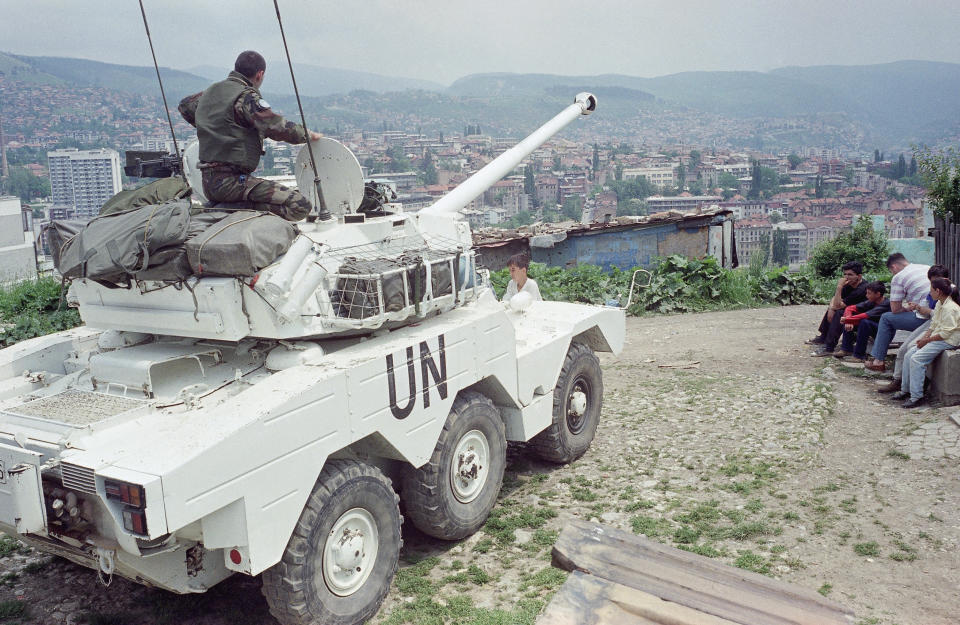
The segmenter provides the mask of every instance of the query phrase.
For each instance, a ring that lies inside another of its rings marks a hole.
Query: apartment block
[[[81,150],[70,148],[52,151],[47,153],[53,205],[50,216],[54,219],[69,219],[88,220],[98,215],[101,206],[110,198],[121,190],[120,161],[118,152],[110,149]]]

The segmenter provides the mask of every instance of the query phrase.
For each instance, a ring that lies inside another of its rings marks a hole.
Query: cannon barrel
[[[573,103],[516,145],[505,152],[489,163],[432,205],[423,209],[421,213],[439,214],[458,211],[515,168],[521,161],[580,115],[589,115],[596,107],[596,97],[589,93],[579,93]]]

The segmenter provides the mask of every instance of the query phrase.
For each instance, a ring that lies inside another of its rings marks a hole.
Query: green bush
[[[870,217],[860,216],[851,233],[843,233],[831,240],[822,242],[815,246],[809,257],[808,264],[819,277],[831,277],[840,275],[842,265],[850,261],[858,261],[862,263],[865,271],[883,271],[889,251],[885,233],[874,231]]]
[[[649,278],[638,276],[638,283],[645,286],[637,286],[628,314],[669,313],[735,309],[768,305],[804,304],[818,301],[814,280],[809,273],[789,274],[784,267],[764,271],[760,266],[732,270],[722,268],[715,258],[693,259],[678,255],[659,259]],[[595,265],[580,265],[567,269],[532,262],[528,273],[537,283],[543,297],[548,300],[601,304],[614,301],[621,305],[626,304],[633,270],[623,271],[615,268],[608,274]],[[509,279],[509,272],[505,269],[491,274],[491,280],[498,297],[502,297]]]
[[[40,278],[36,280],[22,282],[8,287],[0,287],[0,341],[0,345],[7,346],[23,340],[71,328],[80,324],[80,319],[76,310],[67,308],[60,300],[61,283],[53,278]]]

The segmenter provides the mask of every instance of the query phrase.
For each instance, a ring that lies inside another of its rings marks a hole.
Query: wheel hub
[[[486,481],[489,461],[489,444],[484,434],[478,430],[471,430],[462,437],[455,448],[451,463],[450,479],[453,492],[456,499],[462,503],[469,503],[478,497]]]
[[[371,514],[364,508],[352,508],[339,517],[329,532],[322,554],[322,568],[324,581],[331,592],[339,596],[347,596],[357,591],[369,577],[376,559],[379,544],[377,526]]]
[[[567,427],[571,434],[576,435],[583,431],[585,426],[588,421],[587,416],[589,399],[590,387],[587,381],[580,376],[574,381],[567,398],[566,419]]]

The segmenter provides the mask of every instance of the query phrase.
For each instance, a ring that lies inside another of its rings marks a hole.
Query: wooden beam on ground
[[[731,621],[710,615],[601,578],[574,571],[563,585],[537,621],[537,625],[656,625],[738,625]]]
[[[814,592],[755,573],[719,563],[708,558],[657,543],[646,538],[599,524],[571,520],[563,529],[553,549],[552,560],[555,567],[570,571],[578,571],[616,583],[711,616],[744,625],[849,625],[855,621],[851,610]],[[673,620],[678,625],[699,625],[700,621]]]

